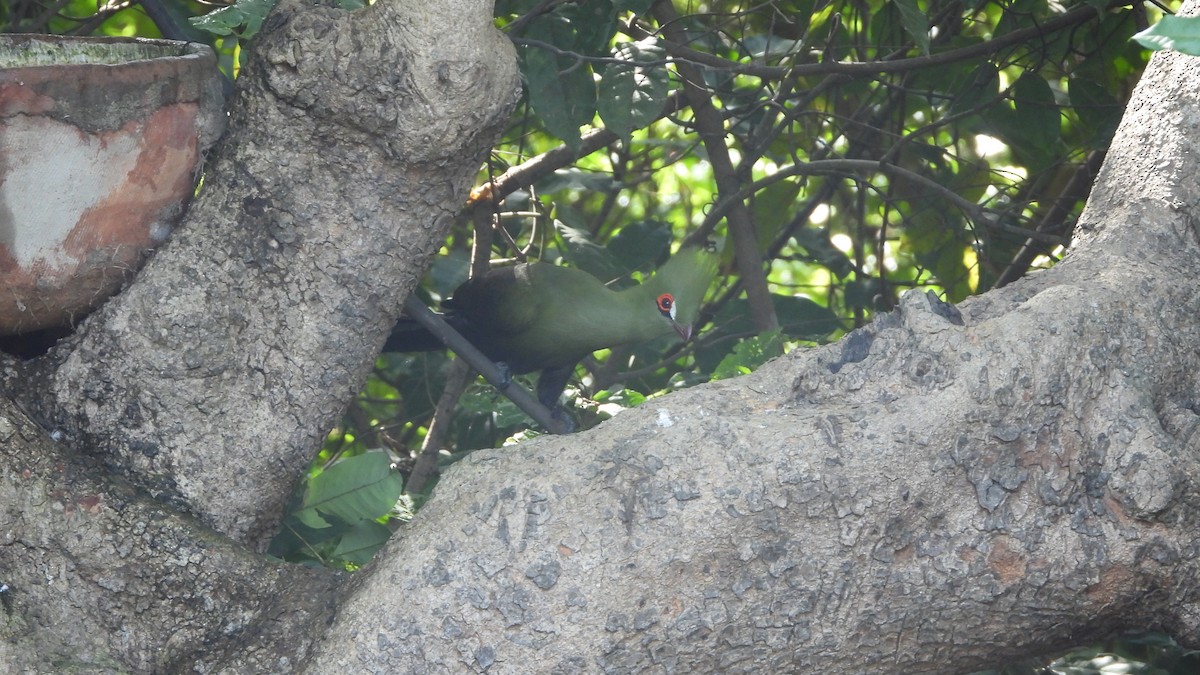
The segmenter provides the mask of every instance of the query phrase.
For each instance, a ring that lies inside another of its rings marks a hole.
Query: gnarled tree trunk
[[[93,316],[50,373],[41,408],[68,439],[102,455],[105,462],[159,497],[183,504],[219,531],[258,544],[268,537],[298,476],[367,376],[385,334],[466,196],[482,161],[516,100],[519,88],[512,45],[490,25],[490,3],[464,1],[415,7],[389,1],[356,13],[284,1],[272,12],[239,83],[228,134],[206,175],[206,185],[178,233],[141,272],[136,283]]]

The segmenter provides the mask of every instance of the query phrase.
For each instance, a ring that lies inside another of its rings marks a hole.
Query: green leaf
[[[1026,71],[1013,86],[1012,93],[1014,107],[996,106],[984,112],[984,117],[990,124],[995,134],[1007,143],[1015,155],[1032,169],[1041,170],[1053,159],[1061,131],[1060,113],[1053,92],[1045,79],[1036,72]]]
[[[556,219],[555,227],[560,237],[563,255],[573,266],[586,271],[601,280],[606,282],[624,275],[620,265],[608,250],[594,242],[589,233],[570,226]]]
[[[953,99],[949,108],[949,112],[956,115],[979,108],[988,104],[998,96],[1000,81],[996,66],[990,62],[985,61],[978,66],[954,88]]]
[[[333,516],[350,525],[365,520],[374,520],[388,513],[399,498],[402,488],[402,478],[391,469],[389,456],[382,452],[368,452],[363,454],[341,460],[308,481],[301,510],[295,514],[306,526],[320,528],[329,524],[322,516]]]
[[[448,254],[435,257],[426,276],[432,291],[437,293],[441,299],[447,298],[467,279],[470,265],[470,254],[462,249],[452,249]]]
[[[328,528],[332,525],[320,516],[315,509],[305,509],[294,514],[294,515],[303,525],[316,530]]]
[[[530,423],[530,419],[523,411],[508,399],[502,396],[490,385],[469,388],[460,400],[460,409],[464,412],[480,415],[491,415],[496,427],[502,429]],[[531,387],[532,381],[522,378],[523,386]]]
[[[1200,55],[1200,17],[1180,17],[1166,14],[1158,23],[1134,35],[1133,39],[1146,48],[1154,51],[1165,50],[1172,50],[1191,55]]]
[[[750,373],[769,360],[783,354],[782,328],[776,328],[738,343],[732,351],[715,368],[712,376],[713,380],[725,379]]]
[[[1093,147],[1107,148],[1123,114],[1123,108],[1118,100],[1104,87],[1089,79],[1073,77],[1068,82],[1070,103],[1074,108],[1082,126],[1090,134],[1089,141]]]
[[[563,20],[570,29],[570,40],[563,40],[564,34],[560,32],[553,41],[555,45],[566,50],[590,56],[608,56],[610,43],[617,32],[617,11],[610,0],[577,0],[573,2],[562,3],[554,10],[553,14]]]
[[[958,302],[971,294],[972,290],[969,283],[970,273],[964,261],[964,251],[970,240],[969,234],[965,230],[965,222],[957,212],[946,207],[926,209],[913,214],[906,220],[902,238],[902,249],[935,275],[939,283],[947,292],[949,301]]]
[[[574,149],[579,147],[581,126],[591,123],[596,113],[596,86],[588,56],[608,55],[607,45],[615,30],[615,13],[609,0],[586,0],[581,3],[563,5],[533,20],[524,32],[532,38],[553,46],[531,45],[521,49],[521,68],[527,88],[530,104],[550,133],[561,139]]]
[[[563,58],[542,49],[528,48],[523,51],[522,70],[527,85],[530,104],[545,125],[547,130],[573,148],[578,148],[580,143],[580,127],[591,122],[596,110],[596,90],[591,67],[584,63]]]
[[[520,16],[530,12],[539,6],[539,0],[496,0],[495,5],[495,15],[499,17],[510,15],[515,15]]]
[[[794,180],[781,180],[768,186],[754,195],[752,203],[756,233],[760,251],[765,251],[770,242],[776,238],[780,230],[795,217],[797,206],[796,201],[801,189],[801,183]]]
[[[880,294],[882,289],[878,278],[870,277],[863,279],[858,279],[848,282],[845,286],[844,301],[848,308],[875,310],[879,308],[876,301],[876,296]]]
[[[826,267],[831,273],[842,279],[853,271],[854,266],[846,254],[835,246],[830,239],[830,231],[826,228],[819,228],[807,227],[798,231],[795,237],[796,243],[804,249],[807,254],[806,259]]]
[[[794,339],[818,341],[844,327],[834,312],[806,297],[772,294],[771,300],[784,335]],[[748,300],[738,299],[725,304],[713,320],[714,328],[704,334],[702,341],[698,343],[695,356],[697,365],[702,371],[712,372],[728,353],[729,340],[755,334],[755,329],[751,320]]]
[[[199,17],[190,18],[189,22],[197,28],[222,36],[236,33],[242,39],[252,38],[259,30],[264,19],[278,0],[238,0],[234,4]]]
[[[349,530],[340,540],[333,553],[334,557],[359,565],[366,564],[391,536],[392,532],[390,528],[375,521],[362,521]]]
[[[930,25],[927,17],[917,4],[916,0],[893,0],[894,5],[898,8],[905,31],[911,36],[924,54],[929,54],[930,40]]]
[[[635,64],[659,61],[665,57],[665,51],[652,40],[640,42],[618,44],[613,53],[614,57],[625,60],[629,65],[608,64],[598,86],[597,109],[606,126],[628,141],[633,131],[647,126],[658,118],[664,107],[670,88],[669,73],[662,63],[643,67]]]
[[[602,412],[607,412],[614,415],[617,408],[628,409],[642,405],[647,399],[646,395],[628,387],[621,387],[615,391],[609,390],[602,390],[596,393],[591,397],[594,402],[602,406]]]
[[[562,190],[577,190],[601,192],[612,191],[620,186],[614,179],[611,173],[592,171],[572,167],[557,170],[553,173],[539,180],[536,184],[538,191],[542,193],[556,192]]]
[[[664,259],[669,252],[673,236],[670,225],[661,221],[647,220],[626,224],[610,239],[606,248],[616,263],[629,272],[640,269],[644,270],[649,268],[659,261]]]
[[[1052,90],[1046,79],[1033,71],[1027,71],[1018,80],[1013,89],[1015,108],[1018,117],[1030,127],[1028,132],[1029,136],[1037,142],[1048,146],[1056,142],[1061,134],[1059,110]]]

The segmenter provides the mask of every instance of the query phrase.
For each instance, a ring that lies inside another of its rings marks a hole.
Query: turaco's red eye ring
[[[657,308],[663,316],[673,320],[675,316],[675,299],[671,293],[664,293],[659,295],[656,301]]]

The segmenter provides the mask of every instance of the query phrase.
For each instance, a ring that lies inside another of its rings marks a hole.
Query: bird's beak
[[[691,339],[693,331],[693,326],[689,324],[683,324],[672,321],[672,326],[686,344]]]

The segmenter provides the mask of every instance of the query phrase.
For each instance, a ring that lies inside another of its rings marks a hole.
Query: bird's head
[[[685,342],[691,339],[703,297],[717,272],[717,256],[703,249],[683,249],[670,258],[645,285],[652,295],[656,311]]]

